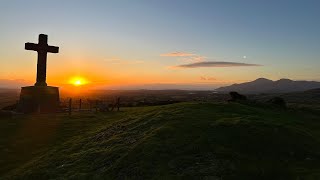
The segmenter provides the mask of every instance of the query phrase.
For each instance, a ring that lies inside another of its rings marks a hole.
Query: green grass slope
[[[1,179],[48,179],[55,178],[86,179],[98,178],[111,179],[179,179],[183,178],[226,179],[320,179],[320,116],[317,112],[311,113],[255,107],[234,103],[230,104],[208,103],[180,103],[163,106],[128,108],[121,112],[107,113],[82,113],[70,115],[44,115],[4,118],[0,119],[0,175]]]

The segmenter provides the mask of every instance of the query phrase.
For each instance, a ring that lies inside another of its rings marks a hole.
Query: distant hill
[[[282,79],[275,81],[263,78],[259,78],[251,82],[248,82],[239,84],[235,84],[228,86],[218,88],[216,91],[221,92],[225,92],[236,91],[242,93],[248,94],[267,93],[284,93],[293,92],[304,91],[313,89],[320,88],[320,82],[312,81],[295,81],[288,79]]]
[[[34,83],[32,81],[28,81],[23,79],[12,79],[14,80],[6,79],[0,79],[0,91],[1,93],[1,89],[21,89],[19,88],[23,86],[27,86],[29,85]]]

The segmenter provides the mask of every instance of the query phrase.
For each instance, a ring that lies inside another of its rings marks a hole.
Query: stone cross
[[[35,86],[47,86],[46,79],[47,54],[48,52],[53,53],[58,53],[59,51],[59,47],[54,46],[50,46],[47,44],[48,40],[48,36],[44,34],[40,34],[39,37],[38,44],[30,43],[25,43],[25,48],[26,50],[30,50],[37,51],[38,53],[37,70],[37,74]]]

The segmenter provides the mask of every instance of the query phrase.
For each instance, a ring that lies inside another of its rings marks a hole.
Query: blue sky
[[[35,54],[23,50],[24,43],[28,41],[36,42],[38,34],[44,33],[49,35],[49,44],[60,45],[60,55],[49,55],[49,65],[48,74],[55,79],[59,79],[59,74],[67,74],[68,68],[61,68],[61,63],[73,68],[70,72],[70,76],[74,73],[84,75],[103,67],[111,74],[97,74],[103,81],[116,83],[117,79],[108,80],[108,76],[119,76],[119,82],[128,77],[135,77],[145,84],[151,83],[218,84],[248,81],[260,77],[275,79],[284,78],[314,80],[320,80],[320,74],[318,70],[320,66],[320,25],[319,21],[320,13],[320,1],[307,0],[303,1],[287,0],[278,1],[228,0],[203,0],[199,1],[193,0],[136,0],[100,1],[96,0],[88,1],[78,0],[34,1],[3,0],[0,4],[1,39],[0,50],[1,65],[0,79],[23,79],[30,80],[34,79]],[[255,64],[260,66],[248,66],[184,68],[169,68],[182,65],[195,63],[199,60],[207,62],[231,62],[247,64]],[[189,53],[193,56],[162,56],[174,52]],[[13,72],[19,72],[29,67],[31,70],[21,75]],[[145,79],[141,76],[154,77],[154,81]],[[119,66],[113,61],[121,61],[120,69],[116,71]],[[203,82],[204,79],[212,79],[212,81]],[[145,75],[135,75],[139,73]]]

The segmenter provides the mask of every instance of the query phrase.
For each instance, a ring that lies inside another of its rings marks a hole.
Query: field
[[[33,179],[66,178],[78,179],[83,178],[136,179],[176,179],[195,177],[207,179],[320,179],[320,112],[316,110],[311,111],[287,109],[279,109],[272,107],[257,107],[235,103],[211,103],[190,102],[159,106],[138,107],[124,108],[119,112],[97,113],[83,112],[75,113],[70,116],[65,114],[49,115],[30,115],[24,116],[18,115],[11,118],[0,118],[0,179],[22,178]]]

